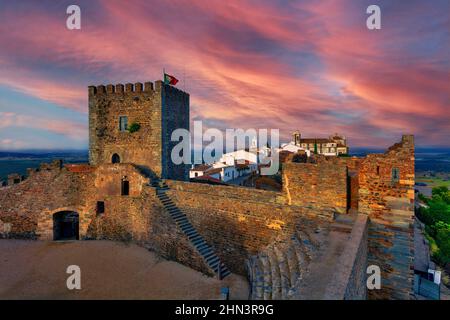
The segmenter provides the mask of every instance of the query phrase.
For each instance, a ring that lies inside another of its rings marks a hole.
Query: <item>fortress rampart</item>
[[[61,161],[41,165],[39,170],[29,170],[27,179],[12,174],[7,186],[0,188],[0,237],[54,240],[59,236],[57,214],[70,212],[77,219],[77,238],[82,239],[106,239],[136,242],[166,258],[178,261],[206,274],[215,275],[223,262],[231,272],[249,276],[253,288],[252,297],[256,299],[329,298],[361,299],[366,297],[364,281],[366,263],[378,265],[382,273],[382,290],[368,292],[368,297],[374,299],[408,299],[412,293],[413,263],[414,140],[412,136],[405,136],[385,153],[358,158],[354,157],[333,158],[317,157],[313,163],[287,163],[282,166],[283,192],[275,192],[232,186],[213,185],[185,182],[187,171],[186,165],[174,166],[170,160],[170,152],[173,147],[170,136],[175,128],[189,128],[189,95],[157,81],[154,86],[150,83],[89,87],[90,151],[90,165],[63,165]],[[134,133],[123,129],[121,117],[127,117],[128,124],[139,123],[140,129]],[[337,278],[332,275],[338,265],[347,266]],[[337,288],[332,292],[328,287],[334,281]]]

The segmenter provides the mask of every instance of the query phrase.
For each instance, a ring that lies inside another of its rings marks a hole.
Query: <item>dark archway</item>
[[[53,240],[79,240],[79,213],[72,211],[62,211],[54,214],[53,217]]]
[[[116,153],[114,154],[113,154],[112,158],[112,162],[113,164],[120,163],[121,160],[119,155]]]

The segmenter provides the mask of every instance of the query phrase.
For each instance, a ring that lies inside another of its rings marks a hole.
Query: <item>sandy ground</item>
[[[170,261],[163,260],[156,255],[139,246],[107,241],[42,242],[38,241],[0,240],[0,299],[220,299],[220,287],[226,286],[230,287],[230,299],[247,299],[249,287],[246,278],[235,275],[231,275],[222,281],[204,275],[180,264]],[[67,279],[70,275],[65,272],[69,265],[78,265],[81,269],[81,290],[68,290],[66,284]]]

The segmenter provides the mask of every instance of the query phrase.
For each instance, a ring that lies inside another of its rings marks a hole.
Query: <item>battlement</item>
[[[154,83],[152,82],[145,82],[144,84],[140,82],[133,83],[119,84],[121,83],[115,85],[111,84],[94,86],[88,86],[89,96],[102,95],[119,94],[148,92],[161,91],[162,81],[159,80]]]
[[[104,85],[90,86],[88,88],[89,96],[106,95],[135,93],[144,93],[161,92],[162,88],[164,84],[162,80],[158,80],[154,82],[150,82],[140,83],[142,82],[120,84],[120,83],[115,85],[111,84]],[[182,93],[187,94],[187,93],[175,87],[171,86],[165,86],[168,90]]]
[[[35,174],[42,171],[61,170],[63,167],[63,160],[57,159],[55,160],[54,160],[50,163],[41,163],[39,167],[40,168],[27,168],[27,173],[26,175],[22,175],[18,173],[14,173],[10,174],[7,176],[7,180],[3,181],[0,181],[0,187],[12,186],[13,185],[18,184],[33,176]]]

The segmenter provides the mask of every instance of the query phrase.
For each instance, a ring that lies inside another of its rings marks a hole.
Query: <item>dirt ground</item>
[[[175,262],[163,260],[156,255],[139,246],[107,241],[39,242],[41,241],[0,240],[0,299],[220,299],[220,288],[227,285],[230,289],[230,299],[247,299],[249,290],[247,281],[243,276],[231,275],[222,281],[211,278]],[[68,265],[78,265],[81,269],[81,290],[68,290],[65,282],[70,275],[66,273]]]

